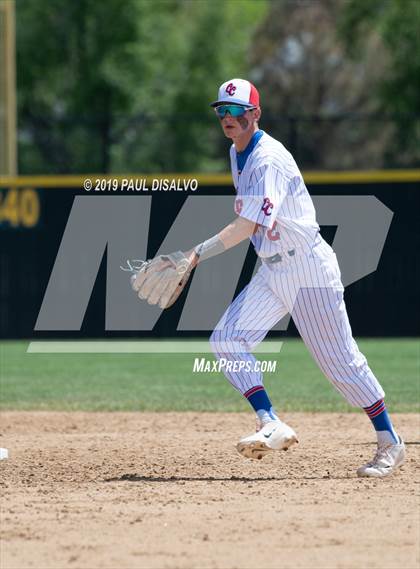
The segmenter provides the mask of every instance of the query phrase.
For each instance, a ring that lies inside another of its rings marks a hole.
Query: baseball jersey
[[[230,150],[231,166],[233,181],[237,195],[235,202],[235,214],[257,223],[259,227],[251,238],[257,254],[262,257],[267,257],[293,249],[311,247],[320,229],[316,219],[315,208],[296,163],[292,156],[281,143],[262,131],[258,131],[250,142],[251,152],[245,158],[240,155],[247,154],[247,149],[238,154],[233,144]],[[242,171],[238,169],[238,162],[243,167]]]

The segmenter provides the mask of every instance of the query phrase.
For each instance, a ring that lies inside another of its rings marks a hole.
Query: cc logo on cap
[[[236,86],[233,83],[229,83],[225,90],[230,96],[233,96],[236,90]]]

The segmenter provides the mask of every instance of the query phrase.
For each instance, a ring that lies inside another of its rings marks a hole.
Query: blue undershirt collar
[[[238,174],[240,174],[245,166],[247,159],[253,150],[264,133],[265,132],[260,130],[254,133],[247,146],[244,150],[240,152],[236,152],[237,164]]]

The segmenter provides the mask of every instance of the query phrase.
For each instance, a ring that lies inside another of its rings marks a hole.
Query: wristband
[[[209,239],[196,246],[194,250],[198,257],[201,262],[208,259],[219,254],[223,253],[226,249],[223,243],[217,234]]]

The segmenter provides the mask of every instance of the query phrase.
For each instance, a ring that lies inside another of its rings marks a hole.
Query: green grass
[[[4,410],[76,410],[97,411],[101,410],[120,411],[140,410],[163,411],[233,411],[248,410],[248,405],[220,373],[192,373],[194,354],[26,354],[27,342],[0,342],[0,408]],[[259,355],[259,359],[277,359],[277,372],[265,376],[265,384],[278,409],[290,411],[353,411],[332,387],[316,366],[302,341],[286,339],[279,355]],[[387,403],[392,411],[407,412],[419,411],[419,386],[420,382],[419,339],[364,339],[357,342],[367,357],[371,367],[381,382],[387,394]]]

